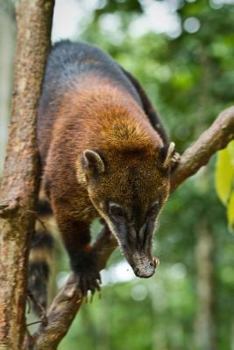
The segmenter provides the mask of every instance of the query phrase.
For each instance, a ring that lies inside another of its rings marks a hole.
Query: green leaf
[[[227,148],[230,158],[231,163],[234,168],[234,141],[232,141],[228,144]]]
[[[229,228],[232,232],[234,229],[234,191],[233,191],[229,200],[227,210],[227,215],[229,227]]]
[[[219,152],[218,153],[217,164],[216,162],[215,182],[216,190],[219,197],[225,206],[226,205],[231,194],[234,176],[234,164],[233,160],[234,156],[234,142],[232,141],[228,146],[227,148]]]

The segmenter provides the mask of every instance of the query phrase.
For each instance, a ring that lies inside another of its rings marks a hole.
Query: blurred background
[[[225,209],[217,198],[214,185],[215,161],[214,156],[208,166],[186,182],[171,197],[162,215],[155,239],[155,255],[159,256],[161,263],[154,277],[144,280],[135,278],[118,251],[113,254],[107,270],[103,274],[103,284],[101,299],[96,295],[92,303],[83,306],[67,336],[59,346],[59,350],[93,349],[98,350],[234,350],[234,235],[228,231]],[[63,39],[84,40],[93,43],[106,51],[140,80],[162,117],[172,140],[176,142],[177,149],[180,153],[209,126],[220,111],[234,103],[234,0],[161,0],[57,0],[53,26],[53,42]],[[10,99],[14,66],[13,62],[16,33],[14,6],[11,0],[0,0],[0,174],[2,171],[10,109]],[[66,254],[59,248],[55,277],[56,287],[64,283],[69,270]],[[91,227],[95,235],[100,226],[97,222]]]

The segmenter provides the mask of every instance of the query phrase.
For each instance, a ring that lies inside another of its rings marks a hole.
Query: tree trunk
[[[25,324],[26,282],[27,263],[30,234],[33,232],[35,215],[33,215],[37,195],[39,174],[38,159],[35,139],[35,128],[36,112],[48,49],[50,44],[51,22],[54,3],[52,0],[21,0],[17,10],[17,24],[18,28],[16,52],[14,87],[12,106],[12,117],[9,135],[9,142],[7,148],[7,154],[0,191],[0,279],[1,283],[0,294],[0,350],[21,350],[26,330]]]
[[[198,308],[195,323],[195,339],[196,349],[201,350],[216,350],[215,326],[214,303],[215,294],[214,279],[214,263],[213,259],[214,251],[214,238],[210,228],[207,223],[208,222],[203,221],[198,229],[198,238],[195,252],[196,254],[197,276],[197,288]]]

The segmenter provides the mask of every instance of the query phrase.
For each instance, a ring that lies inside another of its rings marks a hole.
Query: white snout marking
[[[139,253],[134,253],[132,256],[132,261],[134,262],[134,266],[133,269],[136,275],[140,277],[149,277],[154,273],[156,265],[153,259],[151,261],[148,257],[140,255]]]

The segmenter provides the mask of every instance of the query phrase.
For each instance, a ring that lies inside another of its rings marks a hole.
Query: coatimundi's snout
[[[172,147],[165,151],[163,156],[159,147],[155,147],[154,152],[149,152],[143,148],[133,152],[130,150],[116,154],[111,150],[107,150],[100,152],[89,150],[84,151],[78,161],[78,167],[77,178],[86,186],[90,200],[117,239],[121,250],[127,260],[131,266],[136,276],[146,278],[150,277],[154,274],[156,266],[156,260],[152,255],[152,241],[156,223],[159,213],[169,194],[169,184],[170,164],[169,159],[173,152]]]
[[[121,250],[132,268],[136,276],[146,278],[151,276],[154,274],[156,265],[155,260],[152,255],[152,241],[156,218],[159,212],[160,206],[159,201],[156,201],[148,211],[146,216],[142,222],[140,223],[137,216],[136,206],[129,210],[133,214],[130,216],[127,215],[127,211],[121,205],[111,202],[109,204],[109,226],[114,235],[117,237]]]

